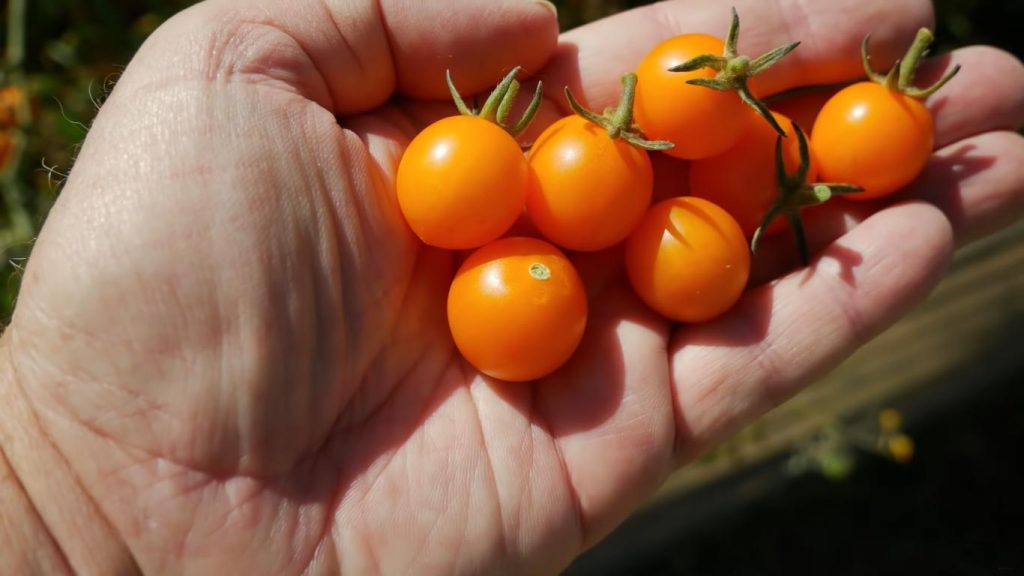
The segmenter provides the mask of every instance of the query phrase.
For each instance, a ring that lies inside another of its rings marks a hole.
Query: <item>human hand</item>
[[[1010,131],[1024,120],[1024,70],[1012,56],[979,47],[953,54],[965,69],[932,100],[939,150],[927,173],[899,199],[868,204],[836,203],[807,222],[816,257],[809,268],[793,271],[788,238],[763,245],[756,259],[760,281],[732,312],[715,322],[692,326],[670,325],[639,303],[604,254],[577,259],[591,294],[591,324],[571,364],[541,383],[511,385],[482,378],[459,358],[446,331],[444,304],[453,255],[420,246],[403,223],[394,199],[393,178],[403,144],[429,120],[449,111],[442,71],[450,66],[464,92],[483,91],[513,64],[539,71],[549,90],[541,124],[561,114],[560,87],[567,84],[594,109],[613,103],[621,77],[660,39],[691,30],[722,34],[730,14],[713,0],[658,4],[569,32],[557,50],[554,14],[527,0],[424,2],[293,2],[210,0],[162,26],[134,60],[101,111],[29,262],[15,319],[6,334],[0,446],[34,506],[26,521],[76,571],[114,573],[134,564],[147,572],[284,573],[312,572],[554,572],[614,527],[675,468],[813,380],[893,321],[937,282],[957,240],[974,239],[1020,217],[1024,195],[1024,142]],[[745,25],[740,49],[753,54],[795,38],[803,45],[763,77],[762,88],[774,94],[801,84],[843,82],[861,75],[857,46],[870,30],[877,63],[892,59],[933,15],[928,2],[838,1],[803,12],[796,1],[737,3]],[[806,98],[789,103],[797,120],[813,112]],[[683,165],[660,160],[658,168],[667,183]],[[940,57],[931,73],[951,65]]]

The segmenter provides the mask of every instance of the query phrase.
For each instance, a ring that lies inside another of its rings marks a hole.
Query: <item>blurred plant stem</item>
[[[25,91],[25,76],[23,68],[25,53],[26,0],[8,0],[7,37],[5,56],[5,84],[20,91],[21,96],[15,103],[15,125],[9,129],[9,134],[11,149],[9,161],[3,169],[2,179],[2,191],[4,204],[9,220],[9,225],[0,238],[0,256],[6,258],[9,248],[13,245],[30,241],[34,233],[33,221],[24,202],[23,191],[23,184],[18,177],[20,165],[24,155],[27,140],[25,130],[30,120],[29,100]]]
[[[5,57],[8,68],[12,70],[18,69],[22,64],[24,59],[25,41],[26,0],[9,0],[8,8],[7,44]]]

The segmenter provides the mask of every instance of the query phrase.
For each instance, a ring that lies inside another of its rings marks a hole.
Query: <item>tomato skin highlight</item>
[[[596,251],[615,245],[626,238],[649,206],[653,190],[653,172],[647,152],[637,148],[623,140],[610,138],[605,129],[579,116],[568,116],[552,124],[535,141],[527,157],[533,173],[526,201],[527,212],[533,224],[546,239],[563,248],[580,251]]]
[[[582,338],[587,322],[588,304],[583,284],[571,262],[556,247],[542,240],[522,237],[507,237],[485,245],[469,256],[456,273],[448,295],[447,310],[450,330],[457,348],[469,363],[486,375],[502,380],[516,382],[530,381],[546,376],[560,367],[572,356]]]
[[[811,140],[819,165],[819,177],[827,181],[852,183],[864,188],[863,192],[847,196],[853,200],[866,200],[880,198],[894,193],[911,183],[926,166],[934,145],[934,128],[930,113],[920,100],[873,82],[861,82],[842,89],[827,101],[819,113],[812,130]]]
[[[503,128],[484,119],[467,116],[453,116],[442,119],[427,127],[411,141],[400,162],[397,175],[397,195],[400,208],[411,229],[425,244],[448,249],[465,249],[478,247],[503,235],[522,213],[529,179],[529,168],[519,145]]]
[[[714,78],[714,70],[704,69],[688,72],[671,72],[667,69],[704,54],[723,54],[724,42],[708,34],[686,34],[668,39],[654,48],[641,62],[636,71],[638,79],[634,112],[636,122],[647,138],[654,140],[668,140],[676,145],[665,153],[677,158],[686,159],[706,158],[723,152],[735,143],[750,124],[759,119],[742,101],[737,94],[686,84],[687,80],[698,78]]]
[[[749,240],[778,196],[775,162],[775,151],[777,134],[767,122],[753,122],[735,145],[724,152],[709,158],[693,161],[689,171],[690,194],[711,201],[734,217]],[[796,172],[800,163],[799,147],[791,120],[782,114],[773,112],[773,116],[786,132],[786,138],[782,141],[784,165],[789,176]],[[774,233],[786,228],[785,219],[779,218],[770,223],[765,233]],[[807,180],[813,182],[817,176],[817,167],[812,150]]]
[[[692,197],[675,197],[653,205],[626,243],[626,271],[635,293],[649,306],[664,317],[681,322],[703,322],[721,315],[733,306],[741,296],[749,277],[751,260],[748,246],[740,226],[725,210],[704,199]]]

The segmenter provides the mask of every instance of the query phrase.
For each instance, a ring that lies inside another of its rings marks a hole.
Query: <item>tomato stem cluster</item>
[[[810,155],[806,136],[798,124],[793,122],[793,128],[797,138],[799,150],[799,166],[792,176],[787,173],[784,162],[781,136],[777,137],[775,149],[775,165],[778,193],[777,199],[765,215],[760,226],[755,230],[751,242],[751,253],[756,252],[762,234],[777,217],[784,216],[793,231],[801,262],[805,267],[809,262],[809,255],[805,233],[800,214],[802,208],[823,204],[833,197],[839,195],[861,192],[863,188],[847,183],[806,183],[810,165]]]
[[[520,84],[515,78],[523,68],[517,66],[505,76],[489,95],[482,108],[478,111],[471,109],[465,102],[454,84],[450,70],[446,70],[446,78],[448,87],[456,107],[461,114],[468,116],[474,116],[493,122],[507,131],[513,136],[518,136],[527,128],[535,115],[540,104],[543,92],[543,82],[538,82],[533,96],[530,103],[519,120],[512,127],[507,124],[513,106],[520,90]]]
[[[960,64],[956,65],[936,83],[927,88],[917,88],[912,85],[921,60],[934,40],[934,34],[926,28],[920,28],[917,33],[914,41],[902,58],[896,62],[886,75],[882,75],[875,71],[870,63],[869,46],[870,34],[866,35],[861,46],[861,52],[862,62],[866,75],[874,81],[885,86],[891,90],[897,91],[914,98],[923,99],[933,94],[940,89],[960,71]]]
[[[785,131],[776,121],[765,104],[753,95],[749,88],[749,79],[763,72],[775,64],[798,46],[801,42],[793,42],[776,48],[754,59],[738,54],[739,19],[736,9],[732,7],[732,19],[723,55],[704,54],[693,58],[668,70],[675,72],[690,72],[704,68],[710,68],[717,72],[715,78],[699,78],[688,80],[687,83],[720,91],[736,91],[743,102],[753,109],[770,124],[779,135],[785,138]]]
[[[603,115],[599,115],[583,107],[572,94],[569,88],[565,86],[565,95],[570,108],[578,115],[595,124],[605,129],[611,139],[619,138],[643,150],[656,151],[668,150],[674,147],[674,143],[663,140],[647,140],[633,121],[633,109],[637,80],[637,74],[629,73],[622,77],[623,91],[617,107],[606,109]]]

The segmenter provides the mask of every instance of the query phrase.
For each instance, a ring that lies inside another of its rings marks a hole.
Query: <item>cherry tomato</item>
[[[670,72],[669,68],[704,54],[722,54],[725,44],[719,39],[705,34],[687,34],[672,38],[656,46],[642,61],[636,71],[638,81],[634,111],[636,122],[647,138],[654,140],[668,140],[676,145],[665,153],[678,158],[691,159],[705,158],[723,152],[738,140],[749,124],[758,119],[736,94],[687,84],[687,80],[695,78],[713,78],[716,72],[707,68],[691,72]]]
[[[397,172],[397,192],[400,208],[411,229],[427,244],[448,249],[464,249],[478,247],[499,237],[508,230],[522,212],[529,179],[529,169],[518,143],[501,127],[484,119],[468,116],[454,116],[439,120],[425,129],[414,138],[403,155]]]
[[[825,181],[849,182],[862,187],[865,191],[848,197],[855,200],[874,199],[894,193],[912,182],[926,165],[934,144],[934,130],[931,116],[922,101],[873,82],[861,82],[845,88],[829,99],[819,113],[812,130],[811,140],[819,165],[819,177]]]
[[[689,179],[691,195],[707,199],[725,210],[736,219],[747,238],[751,237],[763,218],[777,198],[778,192],[775,162],[775,151],[777,134],[767,122],[753,122],[734,146],[722,153],[707,159],[697,160],[691,163]],[[773,112],[773,116],[786,132],[786,137],[783,141],[783,157],[787,174],[792,175],[797,171],[799,164],[799,146],[792,127],[792,121],[784,115]],[[780,218],[773,221],[764,232],[771,233],[785,229],[785,220]],[[816,177],[816,165],[812,159],[806,180],[813,182]]]
[[[626,239],[649,205],[653,189],[653,172],[647,152],[635,147],[624,140],[610,137],[605,129],[582,117],[576,115],[563,118],[550,126],[534,142],[528,157],[534,175],[526,200],[527,212],[532,222],[545,238],[564,248],[581,251],[601,250]]]
[[[703,322],[719,316],[734,305],[745,288],[750,272],[750,255],[746,240],[738,224],[725,210],[704,199],[692,197],[676,197],[658,203],[651,207],[635,231],[626,242],[626,269],[635,293],[650,307],[667,318],[682,322]]]
[[[581,279],[570,261],[553,245],[538,239],[519,237],[507,237],[485,245],[470,255],[457,272],[450,288],[447,306],[449,325],[456,346],[469,363],[486,375],[506,381],[530,381],[546,376],[561,366],[572,356],[582,337],[587,321],[587,298]]]

